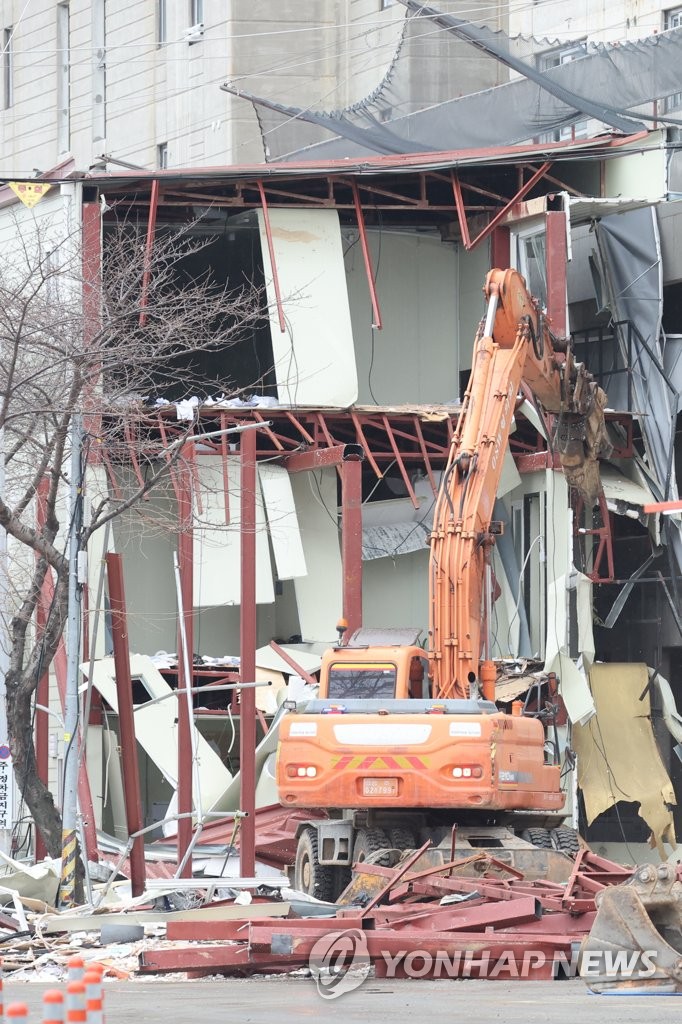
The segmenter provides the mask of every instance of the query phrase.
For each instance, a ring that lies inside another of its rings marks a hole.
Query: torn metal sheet
[[[651,682],[658,689],[662,707],[662,713],[665,724],[677,744],[682,744],[682,715],[678,712],[676,702],[669,682],[649,667],[648,671]]]
[[[559,678],[560,693],[570,720],[575,725],[585,725],[596,713],[596,709],[586,676],[584,671],[576,665],[571,657],[566,652],[561,651],[556,662],[556,671]]]
[[[35,865],[29,865],[17,862],[0,851],[0,904],[14,903],[15,897],[37,899],[53,906],[56,904],[60,878],[60,861],[46,860]]]
[[[675,437],[678,396],[665,372],[661,339],[661,328],[663,301],[663,278],[661,248],[655,209],[653,207],[602,218],[595,226],[599,272],[613,319],[619,346],[619,368],[628,368],[629,374],[620,374],[632,390],[630,408],[638,415],[649,463],[655,477],[652,482],[656,500],[675,500],[678,496],[673,453]],[[682,534],[679,522],[670,522],[668,535],[678,566],[682,566]]]
[[[651,491],[645,484],[643,480],[636,482],[618,471],[615,467],[602,463],[600,467],[600,480],[609,511],[641,521],[646,522],[643,506],[656,500]]]
[[[639,813],[651,829],[653,838],[661,856],[665,859],[664,842],[676,846],[672,808],[676,803],[675,793],[659,752],[652,729],[649,693],[639,700],[649,681],[648,667],[644,664],[602,663],[593,665],[590,671],[590,684],[598,715],[585,726],[574,726],[573,744],[578,756],[578,779],[584,798],[588,824],[619,801],[640,803]]]
[[[271,319],[271,332],[279,401],[293,406],[308,405],[315,407],[348,407],[358,400],[358,386],[356,364],[339,218],[337,210],[273,209],[257,210],[264,272]],[[281,331],[269,245],[271,239],[285,326]]]
[[[193,572],[194,604],[198,607],[239,605],[241,600],[241,538],[240,533],[241,461],[238,455],[227,457],[229,515],[226,509],[222,459],[216,455],[197,455],[195,480],[199,491],[194,496],[193,547]],[[264,507],[260,492],[257,487],[256,500],[256,601],[261,604],[274,602],[274,588]]]

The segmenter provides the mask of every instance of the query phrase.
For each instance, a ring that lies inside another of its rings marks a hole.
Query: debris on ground
[[[371,969],[380,978],[458,977],[542,980],[581,974],[595,993],[621,988],[682,992],[682,867],[673,864],[643,865],[636,870],[599,857],[583,846],[574,859],[556,851],[564,870],[539,877],[484,849],[457,858],[427,842],[417,851],[380,851],[354,866],[350,882],[334,905],[291,889],[285,873],[250,879],[225,877],[151,878],[143,895],[132,899],[128,880],[93,884],[93,904],[59,911],[46,902],[14,892],[0,915],[0,937],[5,979],[60,983],[66,980],[74,953],[101,969],[104,979],[162,975],[191,978],[218,975],[290,975],[334,978],[339,972],[361,982]],[[594,970],[581,969],[587,955]]]

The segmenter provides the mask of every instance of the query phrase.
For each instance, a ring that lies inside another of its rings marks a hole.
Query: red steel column
[[[496,268],[505,269],[511,266],[510,235],[509,227],[498,226],[492,233],[490,244],[490,264],[491,268]]]
[[[257,482],[256,449],[257,435],[255,430],[246,430],[240,437],[241,471],[241,592],[240,625],[240,678],[242,682],[255,682],[255,653],[257,640],[256,569],[256,490]],[[256,727],[255,689],[249,688],[240,691],[240,809],[248,815],[241,821],[240,850],[240,873],[242,877],[253,877],[255,873],[255,763]]]
[[[567,257],[567,233],[566,214],[562,211],[548,211],[546,215],[546,264],[547,286],[547,311],[552,323],[553,332],[562,338],[567,334],[567,284],[566,279]]]
[[[109,553],[105,555],[107,568],[118,707],[123,780],[127,825],[129,836],[138,832],[143,828],[140,791],[138,758],[133,711],[132,692],[122,564],[122,555]],[[131,884],[133,897],[143,894],[145,887],[145,871],[144,838],[140,836],[133,841],[130,857]]]
[[[193,687],[193,540],[192,517],[191,468],[188,461],[191,455],[182,458],[178,476],[178,557],[189,678],[186,677],[182,635],[179,621],[177,642],[178,660],[178,689],[177,704],[178,726],[178,786],[177,791],[178,813],[191,815],[193,809],[193,761],[192,738],[193,718],[190,714],[186,693],[180,692]],[[191,843],[194,820],[189,816],[178,820],[177,864],[181,863]],[[190,855],[181,872],[179,877],[192,877],[192,859]]]
[[[342,555],[343,577],[343,616],[348,625],[346,636],[348,637],[362,625],[362,456],[353,456],[342,462]]]

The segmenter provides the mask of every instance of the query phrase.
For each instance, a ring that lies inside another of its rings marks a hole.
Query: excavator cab
[[[320,699],[335,701],[354,699],[402,700],[428,698],[428,678],[425,686],[424,651],[415,646],[349,646],[335,647],[324,654],[320,677]]]

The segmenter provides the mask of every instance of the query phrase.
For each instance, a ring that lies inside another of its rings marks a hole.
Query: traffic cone
[[[28,1019],[28,1004],[15,1002],[10,1004],[6,1009],[5,1018],[6,1021],[19,1022],[26,1022]]]
[[[85,964],[83,958],[79,956],[74,956],[69,959],[67,966],[68,968],[67,982],[78,981],[82,981],[85,970]]]
[[[43,1024],[63,1024],[64,1020],[64,998],[62,992],[56,989],[50,989],[45,992],[43,996]]]
[[[4,1020],[4,1008],[3,1001],[4,1003],[3,992],[3,980],[2,961],[0,961],[0,1021]]]
[[[67,1024],[86,1024],[87,1019],[86,1012],[86,989],[83,981],[73,981],[68,983],[67,987],[66,1010],[66,1018]]]
[[[86,990],[86,1004],[87,1024],[103,1024],[103,995],[102,976],[100,971],[88,969],[85,974],[83,980]]]

